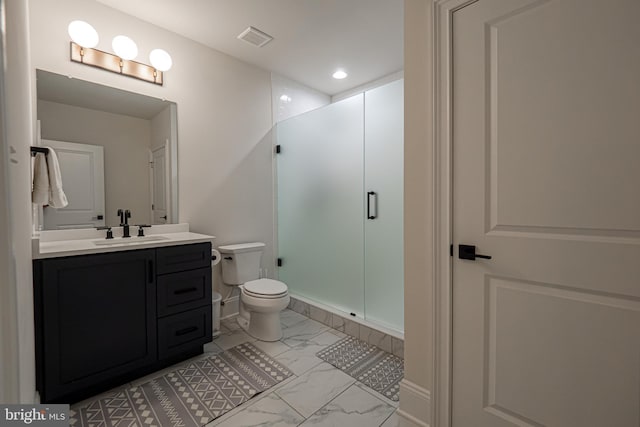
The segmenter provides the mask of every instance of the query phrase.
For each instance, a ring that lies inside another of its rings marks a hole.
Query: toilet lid
[[[288,289],[286,285],[282,282],[270,279],[259,279],[257,280],[249,281],[244,284],[244,291],[249,294],[266,297],[275,297],[280,296],[287,293]]]

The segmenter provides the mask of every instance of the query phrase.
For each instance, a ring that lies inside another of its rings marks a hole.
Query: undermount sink
[[[120,237],[112,239],[108,239],[96,240],[92,242],[98,246],[122,245],[133,244],[143,242],[165,240],[169,239],[168,237],[159,235],[152,235],[141,237],[133,236],[129,238],[124,238]]]

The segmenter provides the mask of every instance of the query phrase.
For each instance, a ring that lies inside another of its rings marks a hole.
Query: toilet
[[[240,314],[238,318],[239,325],[251,336],[262,341],[278,341],[282,336],[282,332],[279,313],[288,306],[290,300],[287,285],[279,281],[265,278],[260,279],[259,275],[262,252],[266,244],[257,242],[219,246],[218,249],[222,256],[222,274],[223,282],[229,286],[239,286],[240,292]]]

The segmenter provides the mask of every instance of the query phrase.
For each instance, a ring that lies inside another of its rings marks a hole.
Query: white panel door
[[[153,224],[163,224],[167,223],[168,213],[167,203],[168,199],[168,182],[166,146],[157,149],[152,152],[152,212]]]
[[[545,426],[564,427],[638,427],[640,423],[640,166],[640,2],[636,0],[554,0],[480,0],[455,11],[452,20],[453,210],[453,427]],[[459,244],[477,245],[477,253],[491,255],[492,259],[463,260],[458,257]]]
[[[47,206],[43,208],[44,224],[44,230],[75,228],[87,228],[105,226],[104,165],[104,155],[102,146],[51,140],[42,140],[42,146],[51,147],[56,151],[60,166],[63,188],[69,203],[66,207],[57,209]]]

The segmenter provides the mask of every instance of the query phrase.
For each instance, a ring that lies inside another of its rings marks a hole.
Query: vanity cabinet
[[[34,260],[34,298],[36,337],[37,386],[42,402],[70,403],[93,395],[202,352],[202,345],[212,339],[210,242],[178,246]]]

